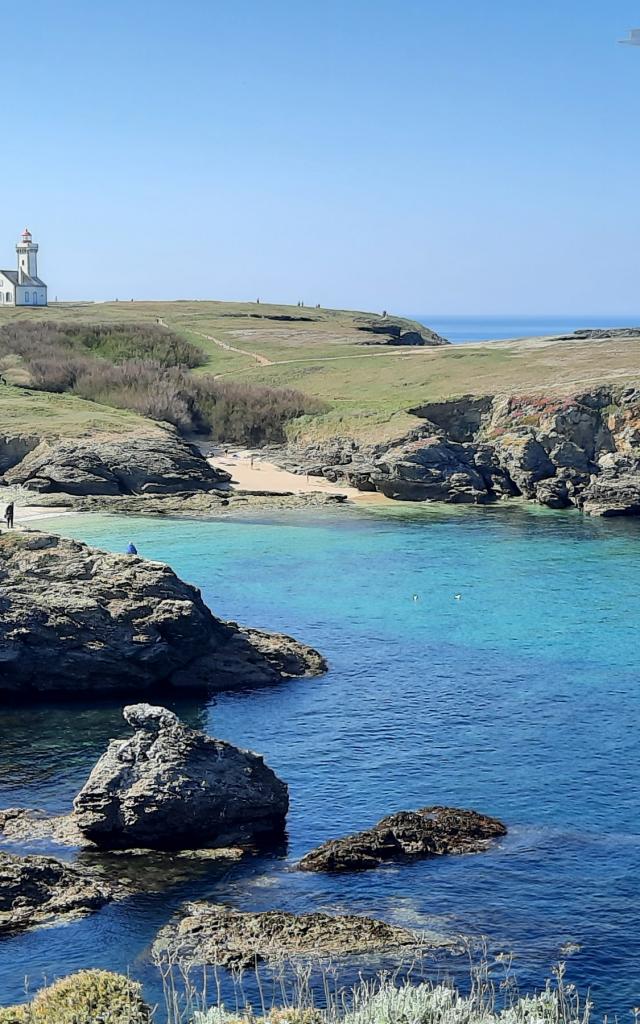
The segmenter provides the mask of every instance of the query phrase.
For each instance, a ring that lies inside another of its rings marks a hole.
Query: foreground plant
[[[330,998],[326,1009],[320,1010],[306,1004],[284,1007],[275,1007],[256,1018],[249,1009],[243,1014],[225,1012],[224,1006],[217,1006],[205,1011],[196,1012],[191,1024],[589,1024],[592,1006],[589,1001],[581,1001],[573,986],[564,983],[564,964],[554,970],[554,982],[548,981],[543,992],[530,996],[504,995],[511,990],[510,978],[501,984],[502,994],[497,993],[486,967],[472,972],[472,988],[467,996],[451,985],[428,982],[414,983],[408,981],[398,984],[393,978],[361,983],[350,994],[342,993]]]
[[[150,1010],[142,1000],[140,984],[120,975],[101,970],[87,970],[64,978],[39,992],[29,1004],[0,1009],[0,1024],[151,1024],[152,1019]]]

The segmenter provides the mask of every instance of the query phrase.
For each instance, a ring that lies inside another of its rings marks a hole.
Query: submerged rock
[[[0,537],[0,587],[2,591],[2,614],[0,618],[0,693],[15,695],[53,694],[81,698],[94,693],[129,692],[140,694],[159,689],[213,690],[271,684],[293,676],[320,674],[327,664],[316,651],[287,637],[248,630],[216,618],[204,603],[198,590],[180,580],[167,565],[134,556],[108,554],[75,541],[35,532],[4,534]]]
[[[506,834],[506,826],[498,820],[473,811],[439,806],[433,806],[414,811],[402,811],[384,818],[370,829],[340,839],[330,840],[304,856],[298,866],[303,871],[348,871],[374,868],[385,862],[447,854],[473,853],[485,850],[492,840]]]
[[[308,956],[318,957],[370,953],[381,953],[398,949],[453,945],[452,940],[435,935],[418,933],[372,918],[353,915],[331,915],[324,913],[294,914],[276,910],[258,913],[240,912],[218,904],[192,903],[187,906],[187,915],[178,923],[168,925],[160,933],[153,948],[159,953],[166,952],[192,963],[223,966],[229,968],[250,967],[263,960]]]
[[[112,899],[125,894],[123,887],[115,886],[85,869],[69,865],[49,856],[19,856],[0,851],[0,933],[18,931],[44,923],[59,917],[75,917],[84,915],[99,909]]]
[[[264,762],[260,755],[240,749],[185,725],[168,709],[139,704],[124,708],[124,718],[136,731],[129,740],[113,740],[93,769],[87,782],[74,801],[74,821],[84,836],[103,847],[181,848],[209,843],[221,846],[282,834],[288,806],[288,788]]]

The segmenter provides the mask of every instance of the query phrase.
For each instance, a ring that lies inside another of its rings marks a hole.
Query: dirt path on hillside
[[[236,347],[224,342],[212,335],[197,331],[191,332],[211,341],[223,350],[229,351],[245,355],[255,360],[260,365],[264,366],[269,365],[273,365],[273,361],[258,353]]]

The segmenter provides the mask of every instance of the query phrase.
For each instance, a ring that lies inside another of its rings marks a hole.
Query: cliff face
[[[248,630],[216,618],[204,603],[198,590],[179,579],[167,565],[132,556],[108,554],[71,540],[35,532],[1,534],[0,543],[0,694],[19,697],[52,694],[83,698],[93,693],[122,692],[144,694],[164,689],[217,690],[243,686],[272,684],[288,677],[319,674],[326,666],[320,654],[288,637]]]
[[[558,398],[528,395],[464,398],[426,405],[410,410],[424,422],[410,433],[390,444],[361,448],[348,439],[335,439],[328,445],[289,450],[282,462],[335,481],[343,480],[363,490],[375,490],[397,500],[484,504],[503,498],[523,496],[554,508],[575,506],[593,515],[640,515],[640,387],[603,387]]]

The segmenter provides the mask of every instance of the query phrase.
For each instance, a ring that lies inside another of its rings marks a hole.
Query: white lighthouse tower
[[[24,284],[24,278],[37,279],[37,262],[38,244],[33,242],[31,232],[26,228],[22,233],[20,241],[16,245],[16,251],[18,259],[19,284]]]
[[[0,305],[27,306],[47,306],[47,285],[38,277],[37,266],[38,243],[34,243],[30,230],[25,228],[16,246],[17,260],[17,270],[0,270]]]

